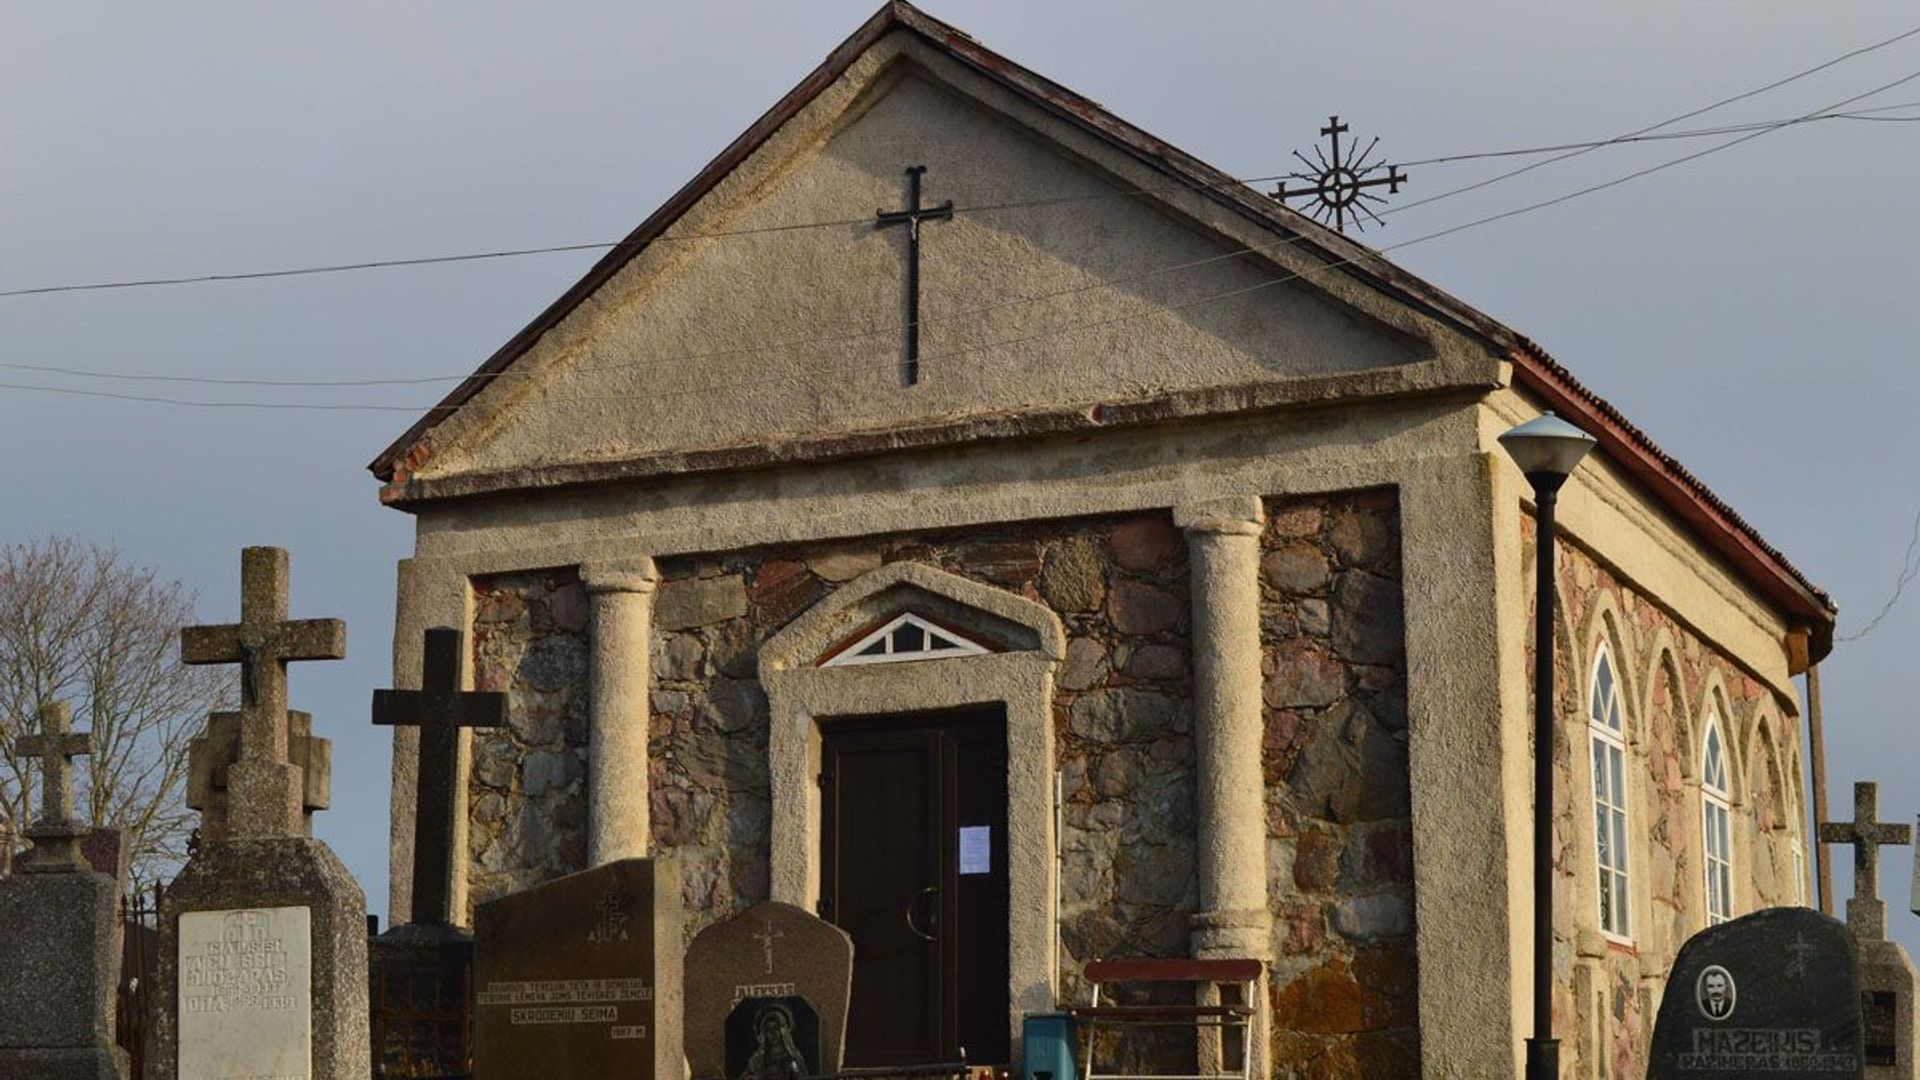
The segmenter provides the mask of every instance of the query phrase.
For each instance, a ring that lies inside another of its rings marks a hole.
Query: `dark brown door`
[[[845,1059],[849,1068],[958,1060],[996,1064],[1010,1061],[1005,727],[1003,713],[990,712],[830,723],[823,748],[823,915],[851,934],[856,950]]]

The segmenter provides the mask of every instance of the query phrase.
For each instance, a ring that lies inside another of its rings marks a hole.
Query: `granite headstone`
[[[21,753],[42,758],[42,812],[25,834],[35,844],[12,876],[0,880],[0,1077],[45,1080],[119,1080],[125,1069],[125,1055],[115,1044],[114,994],[119,972],[117,879],[90,868],[83,856],[83,842],[95,833],[75,823],[71,757],[90,752],[90,736],[72,734],[67,706],[54,704],[40,710],[40,734],[19,739]]]
[[[830,1073],[841,1069],[852,978],[853,942],[843,930],[796,906],[767,901],[702,930],[687,949],[686,1048],[691,1075],[701,1080],[734,1079],[727,1069],[726,1026],[736,1006],[745,999],[797,997],[806,1000],[819,1019],[819,1071]]]
[[[554,1080],[558,1077],[592,1077],[596,1080],[680,1080],[684,1062],[681,1035],[681,883],[677,863],[671,858],[620,860],[479,905],[474,915],[476,1012],[473,1054],[473,1080]]]
[[[1682,947],[1670,972],[1657,1020],[1649,1059],[1648,1080],[1859,1080],[1863,1075],[1861,1003],[1854,938],[1842,923],[1806,908],[1766,909],[1697,933]]]

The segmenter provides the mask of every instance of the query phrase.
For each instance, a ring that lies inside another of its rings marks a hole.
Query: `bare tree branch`
[[[194,816],[184,804],[188,741],[200,731],[206,713],[229,696],[230,678],[216,669],[186,666],[179,661],[179,629],[192,621],[196,597],[176,581],[163,581],[153,569],[129,566],[117,550],[55,536],[0,549],[0,843],[17,842],[19,832],[32,821],[37,769],[14,752],[16,737],[34,730],[41,705],[66,700],[74,709],[76,728],[91,729],[95,751],[86,761],[77,800],[91,822],[127,831],[136,875],[151,878],[181,861]]]

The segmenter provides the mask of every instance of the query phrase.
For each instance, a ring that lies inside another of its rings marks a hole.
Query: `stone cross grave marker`
[[[1859,1080],[1863,1075],[1861,1006],[1853,936],[1841,922],[1805,908],[1772,908],[1701,931],[1683,944],[1669,975],[1653,1035],[1646,1080],[1750,1080],[1772,1076],[1783,1080]]]
[[[229,833],[236,839],[303,835],[305,775],[289,758],[287,664],[292,661],[338,659],[345,657],[345,625],[338,619],[288,620],[288,564],[286,551],[274,547],[249,547],[242,552],[242,620],[235,624],[187,627],[182,629],[182,659],[188,664],[241,664],[241,699],[238,757],[228,769]]]
[[[64,703],[50,703],[39,708],[40,734],[18,737],[15,748],[20,756],[40,758],[42,784],[40,817],[25,833],[35,846],[20,868],[24,872],[73,869],[86,865],[78,840],[88,832],[74,821],[73,757],[92,754],[92,735],[72,733],[70,707]]]
[[[818,1037],[817,1060],[804,1062],[814,1074],[838,1072],[841,1068],[852,977],[853,942],[846,932],[801,908],[778,902],[765,902],[703,929],[687,948],[686,1045],[691,1075],[699,1080],[739,1080],[741,1048],[730,1054],[727,1039],[729,1019],[742,1009],[754,1011],[760,1001],[771,1004],[798,998],[817,1016]],[[761,1025],[749,1022],[745,1028],[758,1034]],[[806,1012],[789,1007],[803,1021]]]
[[[1863,1015],[1865,1075],[1876,1080],[1914,1080],[1917,1009],[1916,986],[1920,977],[1901,945],[1885,939],[1885,905],[1878,895],[1878,847],[1885,845],[1902,845],[1912,843],[1912,826],[1878,823],[1877,784],[1870,782],[1855,783],[1855,813],[1853,822],[1822,823],[1819,835],[1822,842],[1854,844],[1855,852],[1854,897],[1848,901],[1847,924],[1859,946],[1859,977]]]
[[[1847,906],[1847,923],[1862,940],[1885,938],[1885,905],[1878,895],[1878,850],[1880,846],[1912,844],[1912,825],[1878,823],[1877,783],[1857,782],[1854,789],[1855,813],[1853,822],[1823,822],[1819,828],[1819,840],[1824,843],[1852,844],[1854,848],[1855,891]]]
[[[601,1080],[680,1080],[683,1071],[681,974],[683,926],[680,871],[674,858],[619,860],[481,904],[475,911],[475,989],[474,1080],[553,1080],[583,1076]]]
[[[345,625],[334,619],[291,621],[286,618],[288,558],[282,549],[255,547],[242,551],[242,620],[237,624],[183,628],[182,659],[189,663],[241,663],[242,689],[234,755],[225,771],[226,829],[203,842],[163,894],[147,1080],[224,1080],[265,1077],[275,1080],[365,1080],[370,1075],[366,905],[363,892],[329,847],[308,835],[303,813],[308,770],[290,760],[295,724],[286,697],[286,663],[344,656]]]
[[[426,630],[422,687],[418,690],[375,690],[372,721],[377,725],[420,727],[413,861],[411,919],[414,924],[451,925],[450,893],[460,775],[460,728],[497,728],[507,725],[507,696],[499,692],[462,691],[460,683],[460,664],[463,635],[457,629],[438,627]]]
[[[239,757],[241,712],[221,711],[211,713],[203,733],[189,741],[186,799],[188,807],[200,812],[200,842],[216,842],[228,836],[228,770]],[[305,832],[310,835],[314,813],[330,808],[331,741],[311,735],[311,715],[303,711],[287,709],[288,759],[302,771],[302,809]]]
[[[18,739],[20,753],[42,758],[42,816],[25,832],[35,845],[15,875],[0,880],[0,1077],[30,1077],[34,1080],[119,1080],[125,1069],[124,1054],[116,1047],[113,1004],[119,969],[117,879],[93,870],[83,856],[79,840],[93,832],[75,823],[71,758],[91,752],[91,736],[71,732],[69,707],[55,703],[39,709],[40,734]]]

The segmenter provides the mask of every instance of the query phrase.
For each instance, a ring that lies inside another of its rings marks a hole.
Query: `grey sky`
[[[0,288],[618,239],[871,14],[871,2],[463,3],[0,4]],[[1911,254],[1920,244],[1920,124],[1835,122],[1795,129],[1570,204],[1391,253],[1394,259],[1535,337],[1730,501],[1843,605],[1843,632],[1873,614],[1892,585],[1919,501]],[[928,10],[1236,176],[1279,173],[1333,111],[1400,160],[1613,135],[1763,83],[1919,24],[1910,4],[1708,0],[1567,5],[1475,0],[1288,5],[1244,1],[951,0]],[[210,411],[0,390],[0,448],[10,462],[2,540],[58,531],[107,542],[200,588],[209,620],[236,615],[239,547],[270,542],[293,550],[294,614],[348,619],[350,660],[296,668],[292,698],[335,743],[335,804],[319,826],[384,908],[387,734],[368,725],[369,690],[389,684],[394,562],[408,551],[411,519],[379,508],[364,464],[412,419],[407,413]],[[591,254],[232,284],[0,300],[0,362],[268,378],[343,378],[464,373],[573,281]],[[1920,626],[1920,589],[1874,636],[1839,649],[1824,669],[1835,812],[1845,817],[1854,778],[1880,778],[1884,818],[1910,821],[1920,804],[1908,679]],[[1709,144],[1668,144],[1596,153],[1403,216],[1365,237],[1382,246],[1597,182]],[[1696,122],[1793,117],[1920,69],[1918,37]],[[107,383],[0,370],[0,381],[251,399],[429,404],[440,388],[273,391]],[[1418,168],[1408,200],[1493,175],[1504,162]],[[1882,891],[1903,910],[1910,858],[1886,859]],[[1920,80],[1862,105],[1920,101]],[[1910,948],[1920,946],[1920,918],[1891,918]],[[1834,875],[1844,897],[1852,876],[1843,850]]]

